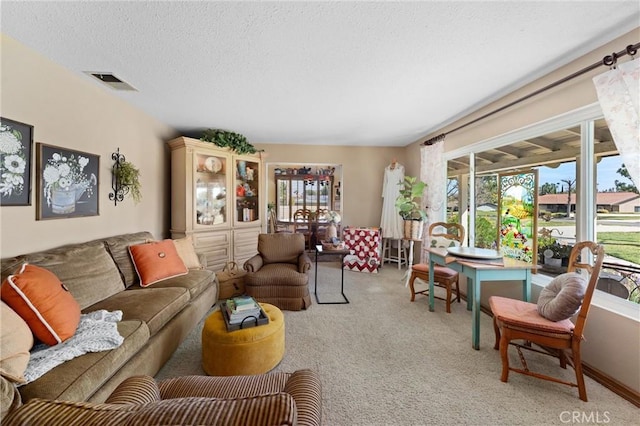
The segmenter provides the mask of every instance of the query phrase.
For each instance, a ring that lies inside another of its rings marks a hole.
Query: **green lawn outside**
[[[547,228],[551,228],[554,226],[575,226],[576,222],[574,220],[570,220],[554,219],[550,221],[547,222],[540,219],[538,219],[538,228],[546,227]]]
[[[597,215],[597,219],[602,220],[638,220],[640,219],[640,215],[636,213],[630,213],[628,214],[599,214]]]
[[[538,228],[544,227],[548,227],[547,228],[555,226],[575,226],[576,223],[575,220],[553,219],[550,221],[545,221],[539,218],[538,221]],[[640,218],[636,215],[633,216],[598,217],[598,220],[619,220],[636,221],[640,220]]]
[[[598,234],[598,243],[603,244],[605,247],[606,254],[631,262],[638,264],[640,264],[640,232],[602,232]]]

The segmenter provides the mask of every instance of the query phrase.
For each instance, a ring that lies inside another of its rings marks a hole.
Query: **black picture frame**
[[[0,206],[31,206],[31,171],[33,144],[33,126],[6,118],[0,116]]]
[[[99,165],[100,157],[96,155],[37,142],[36,147],[36,163],[37,175],[36,220],[42,220],[94,216],[99,215]]]

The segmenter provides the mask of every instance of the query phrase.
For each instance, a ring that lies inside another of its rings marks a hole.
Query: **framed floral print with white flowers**
[[[99,156],[78,151],[70,150],[37,142],[36,160],[37,168],[37,201],[36,220],[92,216],[99,215],[98,179],[99,175]]]
[[[31,164],[33,141],[33,126],[8,119],[0,116],[0,206],[31,206]]]

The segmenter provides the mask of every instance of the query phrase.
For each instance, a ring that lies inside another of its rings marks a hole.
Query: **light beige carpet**
[[[378,275],[345,271],[345,293],[352,303],[344,305],[314,305],[306,311],[294,312],[284,311],[286,327],[286,354],[276,370],[285,372],[308,367],[319,372],[323,382],[323,423],[327,425],[535,425],[597,424],[626,425],[639,424],[640,410],[591,379],[586,378],[589,403],[578,400],[577,389],[512,373],[507,384],[500,381],[501,363],[498,351],[493,349],[494,336],[490,317],[482,313],[480,351],[471,349],[471,315],[464,302],[453,304],[451,314],[444,313],[444,302],[436,299],[436,312],[429,312],[427,297],[419,297],[412,303],[402,280],[403,271],[387,264]],[[200,323],[156,377],[160,379],[188,374],[204,374],[201,367]],[[321,262],[319,266],[319,294],[322,300],[339,300],[340,272],[338,263]],[[560,370],[555,359],[533,354],[528,356],[530,367],[556,372]],[[563,372],[566,379],[573,380],[573,370],[569,368]],[[513,347],[510,351],[512,364],[519,361]],[[312,268],[310,290],[314,289]]]

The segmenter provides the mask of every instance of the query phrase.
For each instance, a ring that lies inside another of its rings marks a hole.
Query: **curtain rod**
[[[625,49],[606,56],[601,60],[556,81],[546,86],[520,98],[464,124],[461,125],[447,132],[441,134],[429,139],[422,143],[423,146],[430,146],[445,139],[446,135],[457,131],[500,112],[530,98],[553,88],[601,66],[615,67],[618,58],[628,55],[632,56],[635,55],[640,47],[640,42],[633,45],[628,45]]]

